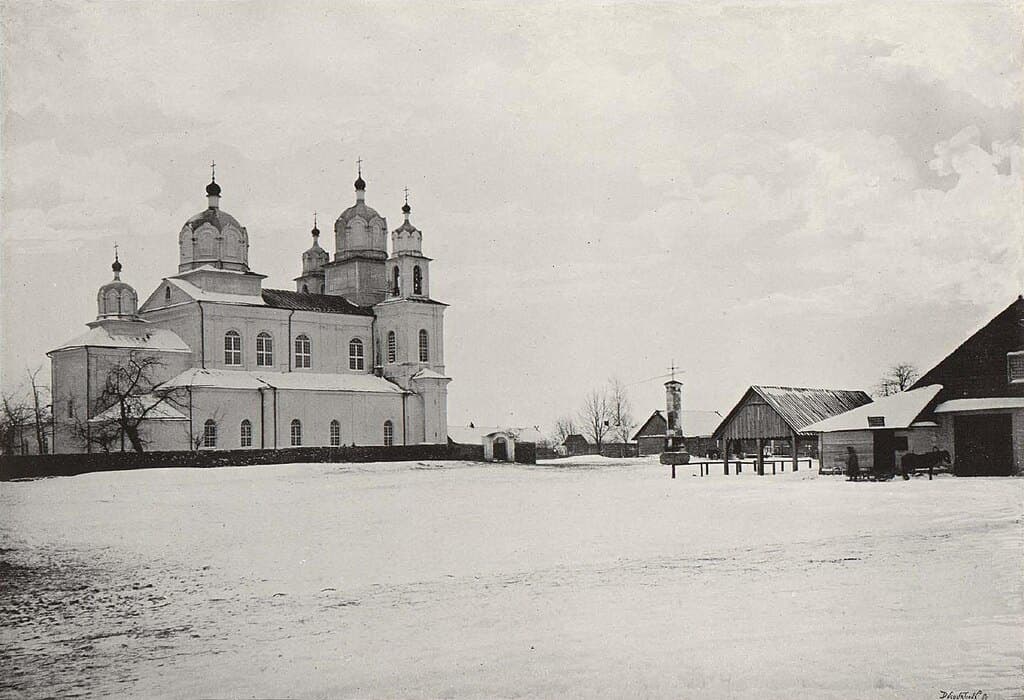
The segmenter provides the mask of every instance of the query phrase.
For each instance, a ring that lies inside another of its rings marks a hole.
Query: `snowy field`
[[[1022,697],[1024,539],[1021,525],[1024,479],[937,479],[855,484],[805,471],[775,476],[696,477],[684,466],[675,482],[656,460],[607,460],[589,457],[530,466],[458,463],[354,465],[318,464],[200,470],[149,470],[0,484],[0,693],[6,696],[259,697],[447,697],[940,698],[942,692],[983,691],[990,698]]]

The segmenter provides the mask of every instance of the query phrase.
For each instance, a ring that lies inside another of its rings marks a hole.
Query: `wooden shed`
[[[716,411],[680,411],[680,432],[687,452],[694,455],[713,457],[719,452],[719,444],[711,436],[722,418],[721,414]],[[660,454],[665,451],[668,440],[667,421],[660,410],[655,410],[632,438],[637,444],[639,456]]]
[[[862,391],[805,388],[752,385],[713,433],[713,438],[720,440],[727,469],[731,448],[740,441],[752,441],[756,444],[757,473],[764,474],[763,447],[767,440],[790,440],[792,447],[793,469],[797,468],[798,442],[802,436],[816,440],[805,433],[806,426],[872,402],[870,397]]]
[[[926,411],[935,404],[942,385],[929,385],[917,389],[898,393],[806,427],[804,432],[820,434],[820,462],[823,470],[833,472],[845,472],[851,449],[857,456],[859,468],[863,471],[895,472],[904,454],[930,452],[937,444],[938,424],[928,419]]]

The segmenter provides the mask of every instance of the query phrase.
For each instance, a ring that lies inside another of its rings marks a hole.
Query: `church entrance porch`
[[[487,435],[482,438],[484,450],[484,461],[492,461],[511,462],[515,460],[515,439],[512,433],[503,431],[499,431]]]

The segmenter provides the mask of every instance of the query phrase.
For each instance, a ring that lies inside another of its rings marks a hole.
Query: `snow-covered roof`
[[[188,387],[202,387],[228,389],[245,389],[274,388],[290,390],[359,392],[370,393],[404,393],[400,387],[385,379],[370,374],[283,372],[209,369],[191,368],[160,385],[161,390]]]
[[[450,378],[427,368],[423,368],[410,378],[414,380],[419,379],[450,379]]]
[[[538,428],[534,427],[525,428],[519,427],[454,426],[448,425],[448,436],[454,442],[460,444],[480,444],[483,438],[489,435],[502,432],[510,434],[518,441],[535,443],[544,441],[544,437]]]
[[[934,410],[935,413],[950,413],[1001,409],[1024,408],[1024,397],[988,397],[983,398],[952,399],[938,404]]]
[[[102,347],[140,349],[167,352],[191,352],[190,347],[176,334],[168,329],[151,328],[143,322],[137,322],[138,333],[124,334],[113,331],[104,325],[97,325],[91,328],[87,332],[68,341],[50,352],[80,347]],[[127,324],[118,324],[122,328]]]
[[[152,394],[148,394],[137,397],[137,401],[127,401],[126,405],[129,415],[149,410],[145,415],[145,420],[165,420],[180,421],[189,420],[186,416],[175,408],[168,400],[164,400]],[[99,423],[117,419],[120,415],[120,405],[116,404],[103,412],[89,419],[89,423]]]
[[[910,427],[921,413],[942,389],[942,385],[935,384],[881,398],[871,403],[861,406],[827,419],[812,424],[804,428],[804,432],[831,432],[872,429],[904,429]],[[869,419],[882,418],[873,422],[877,425],[869,425]]]
[[[265,306],[266,305],[261,295],[252,295],[205,291],[189,282],[178,278],[167,278],[167,282],[174,285],[194,300],[230,304]]]

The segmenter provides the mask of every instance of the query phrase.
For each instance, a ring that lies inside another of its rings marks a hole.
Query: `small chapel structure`
[[[444,304],[430,297],[430,259],[422,254],[422,232],[411,223],[408,193],[402,210],[404,222],[388,235],[386,219],[365,202],[366,184],[359,168],[354,204],[344,209],[334,223],[334,256],[321,247],[315,218],[310,248],[301,254],[301,274],[295,278],[295,291],[263,288],[264,276],[248,267],[250,240],[246,227],[220,207],[222,190],[213,175],[206,189],[207,207],[187,220],[178,233],[178,273],[165,277],[140,305],[135,289],[121,279],[122,263],[115,254],[112,280],[98,290],[98,314],[85,333],[51,350],[54,426],[52,451],[59,453],[99,451],[91,435],[123,407],[111,404],[105,389],[112,371],[145,357],[150,391],[132,403],[145,416],[140,427],[148,450],[283,448],[288,446],[397,445],[447,442],[447,384],[444,361]]]

